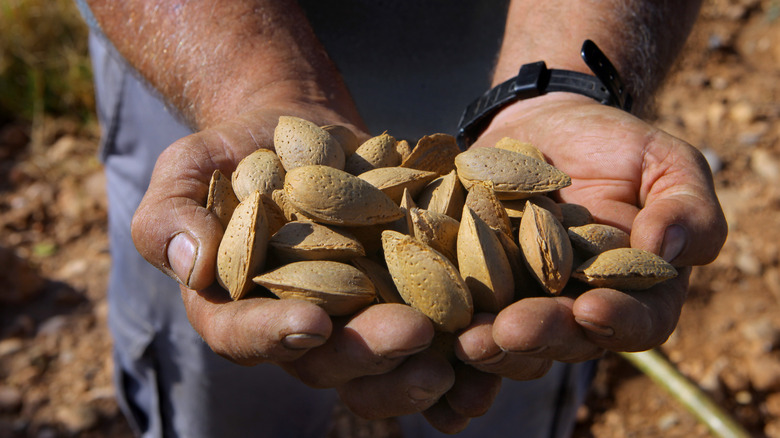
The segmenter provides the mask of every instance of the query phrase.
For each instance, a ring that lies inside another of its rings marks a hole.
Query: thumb
[[[632,226],[631,246],[647,250],[659,255],[676,266],[691,266],[708,264],[716,258],[725,240],[727,233],[727,224],[714,190],[711,173],[705,159],[695,148],[677,140],[670,145],[666,141],[664,147],[648,148],[642,189],[644,205],[637,215]],[[663,160],[655,161],[652,156],[663,156]],[[671,154],[667,147],[674,149]]]
[[[178,140],[167,148],[157,160],[148,189],[134,215],[131,226],[133,241],[140,254],[150,263],[188,288],[198,290],[208,287],[215,279],[216,255],[224,231],[217,217],[205,208],[210,178],[214,170],[219,169],[228,174],[234,170],[236,159],[221,151],[227,151],[221,137],[209,131],[203,131]]]

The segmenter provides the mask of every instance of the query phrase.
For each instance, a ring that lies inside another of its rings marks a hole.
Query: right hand
[[[295,115],[322,125],[329,123],[343,124],[358,133],[362,131],[330,111],[297,106],[292,108],[266,109],[246,113],[238,118],[180,139],[165,150],[157,161],[149,187],[133,219],[132,234],[137,249],[149,262],[179,281],[183,302],[192,326],[216,353],[241,365],[253,365],[265,362],[276,363],[309,386],[321,388],[337,388],[346,405],[362,417],[378,419],[424,411],[434,405],[455,383],[456,373],[445,359],[425,351],[432,341],[435,330],[428,318],[408,306],[393,304],[374,305],[348,318],[331,318],[318,306],[307,301],[251,298],[234,301],[215,282],[216,253],[224,231],[218,219],[204,208],[211,176],[217,168],[229,176],[241,159],[258,148],[272,146],[273,131],[280,115]],[[499,381],[489,377],[483,385],[487,394],[495,394]],[[485,411],[493,398],[489,395],[484,403],[470,410]]]

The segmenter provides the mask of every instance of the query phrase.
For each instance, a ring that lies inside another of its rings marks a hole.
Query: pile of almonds
[[[343,126],[331,125],[322,127],[297,117],[281,117],[274,133],[274,150],[260,149],[241,160],[230,179],[215,170],[206,207],[221,220],[225,230],[217,258],[217,279],[236,301],[259,284],[278,297],[311,300],[333,316],[348,316],[376,302],[407,303],[429,317],[440,332],[453,332],[469,325],[474,311],[496,312],[523,297],[563,294],[565,288],[607,287],[622,290],[642,290],[678,275],[673,267],[654,254],[629,247],[629,236],[618,228],[594,222],[590,213],[582,205],[557,203],[548,194],[572,184],[568,175],[546,162],[538,148],[506,137],[492,148],[475,148],[462,153],[451,135],[435,134],[423,137],[414,147],[385,133],[360,144],[354,134]]]

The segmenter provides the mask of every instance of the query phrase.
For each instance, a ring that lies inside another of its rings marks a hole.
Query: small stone
[[[680,419],[678,414],[671,412],[664,415],[658,420],[657,425],[660,431],[668,431],[679,423]]]
[[[0,412],[8,412],[10,413],[18,411],[22,405],[22,394],[18,389],[10,386],[0,386]]]
[[[750,381],[744,368],[726,367],[719,376],[731,393],[747,390],[750,385]]]
[[[722,123],[723,119],[726,115],[727,109],[725,104],[721,102],[713,102],[707,109],[707,117],[709,125],[714,128],[718,127]]]
[[[752,359],[749,363],[749,377],[753,388],[758,391],[765,392],[772,392],[780,390],[780,361],[768,355],[763,355]]]
[[[723,357],[719,357],[704,371],[702,376],[698,381],[699,386],[705,391],[711,394],[720,394],[722,387],[719,377],[723,370],[727,367],[729,362],[727,358]]]
[[[99,418],[95,409],[88,405],[80,404],[81,405],[64,406],[58,409],[55,414],[56,418],[60,421],[66,430],[72,434],[77,434],[89,430],[96,426]]]
[[[746,250],[742,250],[737,254],[735,262],[737,268],[744,274],[750,276],[757,276],[761,274],[762,270],[762,266],[760,261],[755,254]]]
[[[745,321],[740,328],[741,335],[751,344],[753,351],[768,353],[780,346],[780,327],[776,327],[769,316],[765,316],[757,319]]]
[[[730,119],[738,123],[744,124],[748,124],[755,120],[756,116],[754,107],[751,103],[744,101],[740,101],[733,105],[729,110],[728,114]]]
[[[748,146],[756,145],[763,137],[767,133],[769,126],[765,123],[761,122],[757,122],[752,124],[740,132],[738,139],[739,143],[743,145]]]
[[[750,167],[755,173],[767,181],[772,182],[780,180],[780,161],[772,156],[768,150],[764,149],[756,149],[751,153],[750,160]]]
[[[734,396],[734,398],[736,402],[742,405],[747,405],[751,403],[753,399],[753,397],[750,391],[745,390],[737,392]]]
[[[63,315],[59,315],[50,318],[45,321],[39,326],[38,331],[38,335],[45,336],[52,336],[56,335],[61,332],[68,322],[68,318]]]

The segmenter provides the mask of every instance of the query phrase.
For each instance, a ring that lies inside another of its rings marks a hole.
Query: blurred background
[[[71,0],[0,0],[0,437],[131,436],[116,405],[111,380],[110,340],[106,328],[105,286],[110,262],[106,232],[106,206],[102,168],[96,157],[99,128],[95,119],[90,66],[86,51],[86,28]],[[718,260],[693,272],[689,297],[678,329],[660,350],[686,375],[736,418],[754,436],[780,437],[780,196],[780,0],[705,0],[700,18],[684,51],[658,98],[652,123],[701,149],[711,164],[718,193],[729,223],[729,238]],[[674,399],[617,355],[605,356],[586,406],[580,412],[576,437],[708,437],[712,434]],[[339,407],[330,437],[397,437],[393,421],[369,422],[356,419]]]

